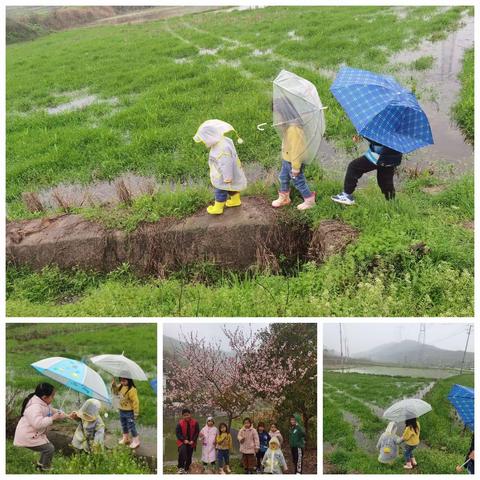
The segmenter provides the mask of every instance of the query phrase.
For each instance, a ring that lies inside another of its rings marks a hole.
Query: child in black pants
[[[369,149],[360,157],[352,161],[348,166],[344,182],[344,189],[342,193],[331,197],[334,202],[352,206],[355,202],[353,195],[359,179],[366,173],[375,170],[377,171],[377,182],[382,192],[387,200],[392,200],[395,196],[394,179],[395,167],[401,163],[403,154],[366,138],[369,143]],[[355,135],[352,139],[356,142],[361,141],[361,137]]]

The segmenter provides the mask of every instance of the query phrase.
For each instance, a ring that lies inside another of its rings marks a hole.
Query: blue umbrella
[[[97,399],[106,403],[111,404],[111,400],[106,386],[99,374],[80,361],[62,357],[50,357],[31,364],[31,366],[43,375],[60,383],[71,389],[81,393],[91,398]]]
[[[157,396],[157,379],[154,379],[149,382],[151,387],[154,391]]]
[[[346,67],[342,67],[330,89],[344,109],[360,135],[402,153],[408,153],[417,149],[434,143],[430,126],[427,117],[420,106],[414,94],[404,88],[391,77],[377,74],[367,71]]]
[[[474,389],[456,384],[452,386],[452,387],[448,395],[448,399],[452,404],[456,410],[465,425],[472,431],[474,431]]]

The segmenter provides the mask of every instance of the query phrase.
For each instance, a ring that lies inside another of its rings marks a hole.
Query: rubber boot
[[[230,196],[230,197],[226,202],[226,207],[236,207],[241,205],[240,193],[239,192]]]
[[[403,468],[406,469],[412,469],[413,467],[411,462],[410,461],[406,463]]]
[[[224,470],[227,474],[230,474],[231,472],[230,466],[229,465],[225,465]]]
[[[417,466],[417,463],[415,458],[413,456],[411,459],[412,466],[415,467]]]
[[[279,197],[275,200],[272,203],[272,207],[277,208],[281,208],[281,207],[289,205],[291,202],[290,196],[290,192],[286,191],[288,192],[279,192]]]
[[[118,444],[122,445],[126,445],[130,443],[129,435],[127,434],[123,434],[122,439],[119,440]]]
[[[215,201],[215,204],[207,208],[207,212],[212,215],[216,215],[223,214],[224,209],[225,205],[226,202],[219,202]]]
[[[140,439],[138,435],[135,437],[134,437],[130,445],[130,448],[133,449],[134,449],[140,446]]]
[[[297,208],[299,210],[306,210],[311,208],[315,206],[316,195],[315,193],[311,193],[313,194],[309,197],[304,199],[304,202],[298,205]]]

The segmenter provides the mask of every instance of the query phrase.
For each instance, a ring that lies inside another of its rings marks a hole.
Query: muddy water
[[[419,150],[408,156],[408,163],[418,164],[421,169],[431,165],[442,175],[458,175],[473,169],[473,158],[474,154],[472,146],[464,141],[464,136],[451,120],[451,110],[457,100],[461,86],[458,76],[462,71],[464,52],[474,46],[474,17],[466,16],[463,20],[464,26],[458,30],[449,34],[446,39],[438,42],[423,41],[418,48],[401,52],[391,57],[390,62],[397,73],[397,77],[405,82],[412,76],[415,80],[421,104],[430,121],[435,144]],[[399,71],[395,68],[404,64],[410,64],[423,56],[434,56],[434,62],[432,68],[424,71],[412,71],[407,67]]]
[[[402,51],[392,56],[387,71],[392,74],[405,86],[411,85],[413,79],[416,86],[416,92],[419,97],[419,101],[430,122],[435,144],[418,150],[406,156],[399,171],[401,181],[405,175],[405,169],[432,170],[439,178],[452,178],[473,170],[474,152],[473,147],[465,141],[462,133],[451,119],[451,110],[457,100],[461,86],[458,76],[462,70],[464,53],[474,45],[474,17],[464,16],[462,28],[449,34],[447,38],[438,42],[424,41],[415,49]],[[349,155],[345,152],[339,151],[331,144],[323,141],[320,151],[321,164],[327,167],[336,176],[342,175],[348,163],[366,149],[366,144],[359,146],[353,154]],[[434,63],[430,69],[423,71],[412,69],[410,64],[423,56],[434,56]],[[365,183],[367,175],[361,180]]]

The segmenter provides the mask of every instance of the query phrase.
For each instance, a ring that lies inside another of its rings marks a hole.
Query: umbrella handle
[[[268,124],[266,123],[262,123],[257,125],[257,129],[260,131],[264,131],[265,129],[264,127]]]

